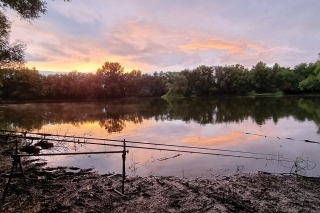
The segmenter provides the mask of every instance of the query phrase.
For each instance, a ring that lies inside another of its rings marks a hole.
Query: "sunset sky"
[[[27,43],[26,57],[28,67],[35,67],[40,71],[46,71],[65,72],[75,70],[82,72],[95,72],[105,61],[118,62],[128,71],[139,69],[144,73],[151,73],[155,71],[179,71],[185,68],[194,68],[200,65],[224,65],[241,64],[247,67],[251,67],[261,60],[271,66],[276,62],[283,66],[293,67],[301,63],[316,62],[320,49],[320,0],[258,0],[215,0],[119,0],[115,1],[107,0],[74,0],[70,3],[59,0],[47,1],[47,14],[32,22],[22,21],[9,9],[7,13],[12,21],[12,29],[11,40],[21,40]]]

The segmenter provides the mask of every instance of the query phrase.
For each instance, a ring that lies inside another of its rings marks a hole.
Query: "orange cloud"
[[[231,44],[225,43],[227,42],[223,42],[216,40],[212,40],[214,41],[210,41],[196,42],[184,45],[181,45],[180,48],[186,50],[198,50],[215,49],[233,49],[237,46]]]
[[[35,67],[39,70],[43,70],[61,72],[76,70],[80,72],[94,72],[103,65],[105,61],[118,62],[124,67],[124,71],[127,72],[137,69],[143,70],[151,67],[143,62],[136,61],[131,58],[126,56],[122,56],[112,52],[103,39],[89,39],[86,37],[74,36],[58,31],[54,28],[51,28],[40,20],[36,21],[33,26],[27,22],[23,22],[13,16],[15,23],[11,36],[13,40],[17,39],[21,39],[28,44],[27,52],[27,61],[26,66],[31,67]],[[138,28],[134,28],[136,36],[132,38],[132,42],[139,41],[139,34],[145,34],[145,38],[149,36],[146,28],[145,30]],[[128,35],[128,33],[124,33],[123,36]],[[112,37],[107,39],[112,41]],[[23,40],[21,37],[23,34]]]
[[[185,50],[201,50],[216,49],[227,50],[234,54],[245,54],[245,52],[249,50],[253,50],[259,52],[263,51],[265,49],[264,48],[258,45],[254,44],[240,44],[237,42],[232,41],[216,40],[207,40],[205,41],[195,42],[179,46],[180,49]]]
[[[248,44],[248,46],[249,48],[257,51],[260,52],[264,51],[265,49],[258,45],[252,44]]]
[[[64,59],[63,57],[59,58],[54,59],[56,60],[50,61],[28,61],[26,65],[29,67],[36,67],[37,70],[45,70],[59,72],[63,72],[76,70],[79,72],[91,72],[95,73],[97,69],[101,67],[104,63],[106,61],[115,62],[119,62],[124,68],[124,72],[129,72],[133,70],[134,69],[141,69],[142,66],[138,63],[128,61],[118,57],[113,57],[109,55],[105,59],[100,56],[101,57],[95,60],[96,61],[82,62],[77,60],[73,58]],[[56,62],[59,61],[59,63]]]

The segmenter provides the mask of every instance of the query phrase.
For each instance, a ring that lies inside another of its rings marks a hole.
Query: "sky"
[[[137,68],[144,73],[152,73],[156,71],[180,71],[186,68],[192,69],[202,65],[212,66],[240,64],[249,68],[262,61],[271,67],[275,62],[286,67],[293,67],[301,63],[315,62],[319,58],[320,46],[320,0],[314,0],[232,0],[116,0],[74,0],[70,2],[56,0],[47,2],[47,13],[38,19],[29,22],[22,20],[12,11],[7,11],[12,22],[12,29],[11,40],[22,40],[27,44],[26,57],[28,67],[35,67],[40,71],[68,72],[75,70],[79,72],[94,72],[107,61],[120,63],[126,72]]]

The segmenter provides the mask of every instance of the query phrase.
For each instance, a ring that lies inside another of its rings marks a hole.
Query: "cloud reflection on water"
[[[308,158],[320,165],[318,158],[319,145],[292,140],[286,140],[285,137],[300,139],[318,140],[319,119],[314,112],[317,108],[319,102],[317,98],[284,97],[286,98],[271,98],[217,99],[203,100],[199,99],[183,100],[169,104],[162,100],[146,99],[133,101],[123,100],[104,103],[68,103],[7,105],[1,107],[4,113],[0,114],[3,126],[9,124],[15,127],[45,133],[82,136],[111,139],[138,141],[189,146],[194,146],[279,155],[274,161],[212,156],[188,153],[181,153],[179,157],[172,158],[178,153],[161,151],[129,148],[130,152],[127,158],[127,167],[131,166],[136,163],[137,169],[136,174],[143,175],[153,173],[158,175],[209,176],[219,173],[237,172],[241,166],[243,171],[252,172],[260,171],[277,172],[289,172],[293,162],[283,165],[275,160],[278,158],[287,158],[294,160],[298,157]],[[48,158],[50,165],[72,165],[84,167],[93,166],[103,173],[112,171],[119,172],[121,165],[121,155],[104,155]],[[70,143],[66,149],[77,151],[102,151],[111,148],[103,146],[90,145],[80,146]],[[308,171],[308,175],[320,175],[319,165],[314,170]],[[255,156],[262,156],[257,154],[247,154],[239,153],[236,155]],[[228,152],[215,150],[209,152],[228,154]],[[195,149],[178,148],[182,150],[193,152]],[[147,147],[161,148],[159,146],[147,145]],[[249,132],[257,135],[243,134]],[[109,109],[104,113],[105,106]]]

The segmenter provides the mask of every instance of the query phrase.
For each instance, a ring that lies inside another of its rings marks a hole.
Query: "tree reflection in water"
[[[98,122],[101,127],[106,129],[107,133],[120,132],[126,127],[126,122],[137,124],[141,124],[146,119],[153,119],[157,121],[174,120],[181,120],[187,122],[195,122],[201,124],[212,124],[236,122],[239,123],[250,118],[259,125],[263,125],[267,120],[272,119],[275,124],[279,119],[291,116],[298,121],[311,120],[319,127],[318,135],[320,132],[320,101],[318,97],[306,97],[258,97],[254,98],[246,97],[218,98],[204,98],[182,99],[167,101],[158,98],[146,99],[124,99],[113,101],[87,103],[89,102],[71,103],[43,103],[21,104],[11,104],[0,106],[0,129],[21,129],[30,131],[39,130],[44,126],[50,124],[63,124],[68,123],[76,126],[86,123]]]

